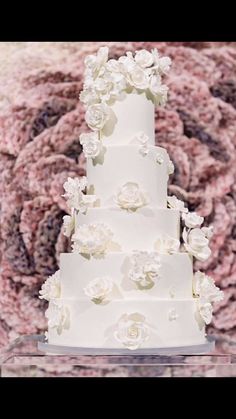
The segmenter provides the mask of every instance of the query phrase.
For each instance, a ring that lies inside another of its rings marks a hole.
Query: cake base
[[[49,344],[45,342],[38,342],[38,348],[39,350],[48,354],[63,355],[89,355],[93,356],[114,355],[195,355],[213,352],[215,348],[215,340],[211,338],[207,338],[205,343],[196,345],[192,345],[175,347],[144,348],[142,349],[131,350],[124,348],[125,349],[107,348],[97,348],[75,347],[64,346]]]

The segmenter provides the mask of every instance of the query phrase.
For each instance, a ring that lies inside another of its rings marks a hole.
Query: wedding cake
[[[155,105],[163,106],[166,102],[168,89],[163,80],[171,65],[170,57],[160,57],[157,50],[129,52],[117,59],[108,59],[108,47],[101,47],[96,54],[86,56],[84,86],[80,96],[86,110],[85,119],[90,131],[81,134],[80,139],[87,162],[87,177],[67,179],[64,186],[69,215],[64,216],[64,234],[71,239],[72,252],[60,254],[60,269],[46,280],[40,291],[40,297],[50,301],[46,314],[48,325],[47,339],[49,344],[83,348],[126,349],[158,348],[200,345],[206,343],[205,324],[211,323],[213,303],[222,299],[222,292],[216,287],[212,278],[199,271],[193,273],[193,257],[204,262],[210,255],[209,241],[212,235],[212,227],[203,226],[204,218],[195,212],[189,212],[184,203],[176,197],[167,195],[168,176],[174,172],[174,166],[166,150],[155,145],[154,112]]]

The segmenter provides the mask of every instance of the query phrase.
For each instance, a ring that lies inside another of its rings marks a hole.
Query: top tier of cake
[[[155,146],[154,123],[155,119],[154,114],[154,104],[145,92],[139,93],[137,91],[132,93],[123,93],[122,97],[109,106],[109,116],[108,120],[101,131],[99,141],[95,136],[94,145],[95,151],[100,142],[98,153],[94,157],[87,160],[87,177],[90,188],[90,192],[96,195],[99,200],[99,206],[114,206],[114,195],[117,193],[118,189],[129,182],[135,183],[147,196],[147,200],[150,206],[162,208],[166,208],[167,202],[167,188],[168,176],[171,172],[171,163],[168,154],[165,149]],[[93,151],[93,135],[92,133],[91,148]]]
[[[80,141],[83,146],[86,144],[90,151],[86,157],[91,157],[91,150],[97,148],[100,139],[105,146],[109,145],[128,145],[133,142],[137,135],[143,135],[149,145],[155,145],[154,128],[154,106],[166,104],[168,88],[163,82],[163,77],[168,73],[172,60],[168,57],[160,57],[156,49],[149,51],[144,50],[136,51],[135,53],[129,52],[117,59],[108,59],[108,47],[101,47],[98,51],[96,55],[89,55],[85,60],[85,73],[83,90],[80,94],[80,100],[84,103],[86,110],[85,119],[92,132],[81,135]]]
[[[117,100],[110,106],[111,112],[111,117],[105,125],[101,133],[101,137],[105,145],[127,145],[135,142],[135,136],[143,132],[148,138],[149,145],[155,145],[154,128],[154,105],[151,99],[148,99],[146,93],[139,93],[134,93],[124,94],[122,99]]]

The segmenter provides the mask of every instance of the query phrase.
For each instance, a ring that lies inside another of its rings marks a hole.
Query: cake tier
[[[81,298],[85,297],[84,289],[88,283],[96,278],[107,276],[113,281],[114,285],[112,294],[113,298],[136,298],[141,299],[170,298],[175,299],[188,298],[192,298],[192,281],[193,273],[191,257],[186,253],[178,253],[171,255],[159,255],[161,265],[158,273],[158,277],[153,284],[146,288],[139,287],[141,286],[129,278],[129,272],[132,266],[131,261],[132,254],[122,253],[118,253],[108,254],[103,257],[98,259],[94,258],[88,259],[80,254],[72,253],[65,253],[60,255],[61,298]]]
[[[204,327],[200,328],[196,318],[197,307],[196,299],[182,300],[148,300],[131,299],[123,301],[116,300],[104,305],[98,305],[86,299],[66,299],[62,300],[62,304],[68,309],[69,315],[69,324],[67,328],[62,330],[60,335],[57,330],[49,327],[48,340],[50,344],[81,347],[106,348],[124,348],[125,346],[115,338],[114,334],[117,329],[121,332],[119,334],[124,340],[128,330],[121,330],[119,329],[127,326],[123,325],[118,326],[119,321],[124,314],[130,315],[136,313],[136,317],[141,317],[145,328],[141,334],[145,334],[147,340],[141,343],[140,348],[148,348],[178,346],[201,344],[205,343],[205,332]],[[138,330],[133,330],[135,335]]]
[[[98,198],[101,206],[109,206],[114,205],[114,197],[119,189],[128,182],[133,182],[137,184],[140,189],[144,192],[150,205],[159,207],[166,208],[167,204],[168,163],[169,158],[165,149],[158,147],[150,146],[148,154],[144,156],[140,153],[140,145],[119,145],[115,146],[108,146],[104,147],[104,151],[101,155],[94,159],[88,159],[87,164],[87,176],[89,185],[92,185],[95,194]],[[157,163],[157,155],[163,159],[162,163]]]
[[[155,145],[154,130],[154,105],[152,101],[146,97],[145,93],[137,94],[139,93],[133,93],[125,94],[124,92],[123,100],[117,100],[111,105],[109,105],[113,112],[110,119],[103,129],[102,138],[105,144],[129,144],[134,135],[141,131],[145,133],[149,138],[150,145]]]
[[[89,208],[86,214],[79,213],[76,217],[76,223],[75,230],[79,225],[88,224],[103,223],[109,227],[113,234],[113,239],[112,239],[114,246],[109,250],[128,252],[135,250],[153,251],[155,243],[158,237],[166,234],[175,239],[179,239],[180,235],[180,215],[178,210],[166,209],[160,209],[152,207],[144,207],[146,208],[141,208],[134,212],[130,212],[116,208]]]

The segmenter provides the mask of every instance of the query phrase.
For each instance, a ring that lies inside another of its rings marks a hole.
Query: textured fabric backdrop
[[[80,133],[87,129],[84,120],[84,110],[78,99],[83,80],[83,61],[85,54],[94,52],[102,45],[110,45],[110,57],[116,57],[128,50],[157,47],[162,54],[169,55],[174,62],[167,80],[169,87],[169,98],[166,108],[156,109],[156,144],[166,148],[175,164],[175,173],[170,177],[169,191],[185,201],[191,210],[196,210],[205,217],[207,224],[214,224],[214,235],[211,243],[212,255],[205,263],[195,262],[195,268],[203,270],[214,277],[217,284],[224,289],[226,298],[215,307],[214,321],[207,331],[223,337],[229,346],[236,337],[236,152],[236,49],[234,43],[78,43],[29,43],[0,43],[0,206],[1,210],[0,249],[1,266],[0,277],[0,347],[21,334],[39,333],[46,329],[44,313],[47,303],[38,299],[38,292],[46,277],[58,269],[59,253],[69,250],[69,244],[62,233],[62,218],[66,211],[62,186],[68,176],[80,176],[85,174],[85,163],[79,140]]]

